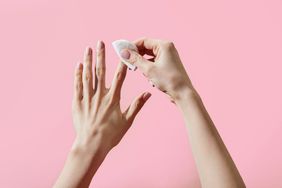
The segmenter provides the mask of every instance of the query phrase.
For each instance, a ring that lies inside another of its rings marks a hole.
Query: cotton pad
[[[121,61],[130,69],[135,71],[137,68],[137,67],[129,62],[121,56],[121,51],[124,49],[129,49],[137,52],[138,54],[138,50],[137,46],[129,41],[121,39],[122,40],[117,40],[113,42],[112,43],[114,49],[118,55]]]

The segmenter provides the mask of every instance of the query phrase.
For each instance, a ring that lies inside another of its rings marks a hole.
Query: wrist
[[[70,154],[73,156],[77,156],[83,158],[95,158],[93,157],[105,158],[107,154],[110,150],[111,149],[104,144],[106,143],[103,143],[101,135],[97,135],[99,134],[95,135],[91,138],[79,138],[79,136],[77,136],[74,142],[70,151]]]
[[[91,183],[92,178],[105,158],[108,152],[109,151],[99,145],[94,146],[88,142],[82,142],[77,137],[69,153],[63,170],[59,178],[55,184],[54,188],[57,187],[89,187],[90,181]]]
[[[176,105],[180,107],[188,102],[198,100],[200,100],[200,97],[198,93],[194,87],[189,85],[186,86],[177,91],[177,93],[174,98],[174,101]]]

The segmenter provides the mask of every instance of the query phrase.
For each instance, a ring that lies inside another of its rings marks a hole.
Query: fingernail
[[[85,54],[86,55],[90,55],[92,50],[91,49],[90,47],[86,47]]]
[[[145,100],[145,101],[149,99],[151,97],[151,93],[147,92],[143,95],[143,100]]]
[[[79,62],[77,62],[76,67],[77,68],[79,68],[81,63]]]
[[[103,41],[99,40],[98,42],[97,40],[97,47],[96,45],[97,50],[104,48],[104,45]]]
[[[129,50],[125,49],[124,48],[121,52],[121,57],[125,59],[129,59],[130,58],[130,54]]]

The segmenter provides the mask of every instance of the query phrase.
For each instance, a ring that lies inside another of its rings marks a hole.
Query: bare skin
[[[54,187],[88,187],[94,175],[110,150],[118,144],[133,122],[134,118],[151,95],[148,91],[143,93],[135,99],[125,112],[121,112],[119,103],[121,87],[126,75],[126,66],[120,63],[116,72],[115,77],[110,88],[105,88],[105,50],[103,42],[98,42],[97,53],[97,60],[94,74],[95,80],[93,84],[92,71],[92,50],[88,48],[86,51],[83,64],[78,64],[75,73],[73,107],[73,121],[77,135],[64,167]],[[245,185],[230,155],[208,113],[199,95],[193,86],[191,81],[183,65],[173,42],[144,38],[133,41],[137,46],[140,54],[129,50],[124,50],[121,55],[131,63],[136,65],[146,78],[156,87],[161,91],[167,94],[172,102],[176,105],[182,114],[184,119],[193,153],[199,174],[202,187],[223,188],[244,188]],[[153,56],[148,60],[143,57],[145,54]]]
[[[144,104],[149,98],[151,94],[147,92],[140,94],[124,112],[121,111],[120,106],[120,98],[121,88],[126,75],[127,67],[120,61],[110,88],[106,88],[105,83],[105,73],[106,69],[105,60],[105,46],[103,42],[99,41],[97,45],[96,59],[96,63],[94,75],[94,88],[93,85],[92,60],[92,48],[87,48],[85,52],[83,64],[79,63],[75,70],[74,89],[74,93],[72,105],[73,117],[73,121],[76,133],[76,138],[70,151],[63,169],[59,177],[54,186],[55,188],[63,187],[74,188],[78,187],[81,188],[88,187],[94,175],[110,150],[118,144],[132,124],[135,117]]]
[[[173,42],[144,38],[142,38],[135,41],[141,55],[140,55],[133,51],[125,50],[122,53],[124,58],[126,58],[140,69],[148,80],[151,80],[156,87],[167,94],[172,102],[174,102],[183,115],[194,157],[200,178],[202,187],[223,188],[244,188],[245,185],[226,147],[223,142],[202,101],[199,95],[193,86],[191,81],[181,61]],[[149,60],[145,59],[142,55],[146,54],[154,57]]]

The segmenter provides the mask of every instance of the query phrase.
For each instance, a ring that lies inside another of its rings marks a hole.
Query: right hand
[[[122,51],[121,55],[131,63],[138,67],[145,77],[155,86],[160,90],[164,92],[170,96],[171,102],[175,102],[180,96],[184,88],[185,89],[190,91],[194,91],[192,84],[181,61],[178,53],[173,43],[172,42],[145,38],[140,38],[142,39],[135,40],[134,43],[138,48],[139,53],[136,52],[129,49],[126,49]],[[142,56],[146,54],[154,58],[148,59]]]

